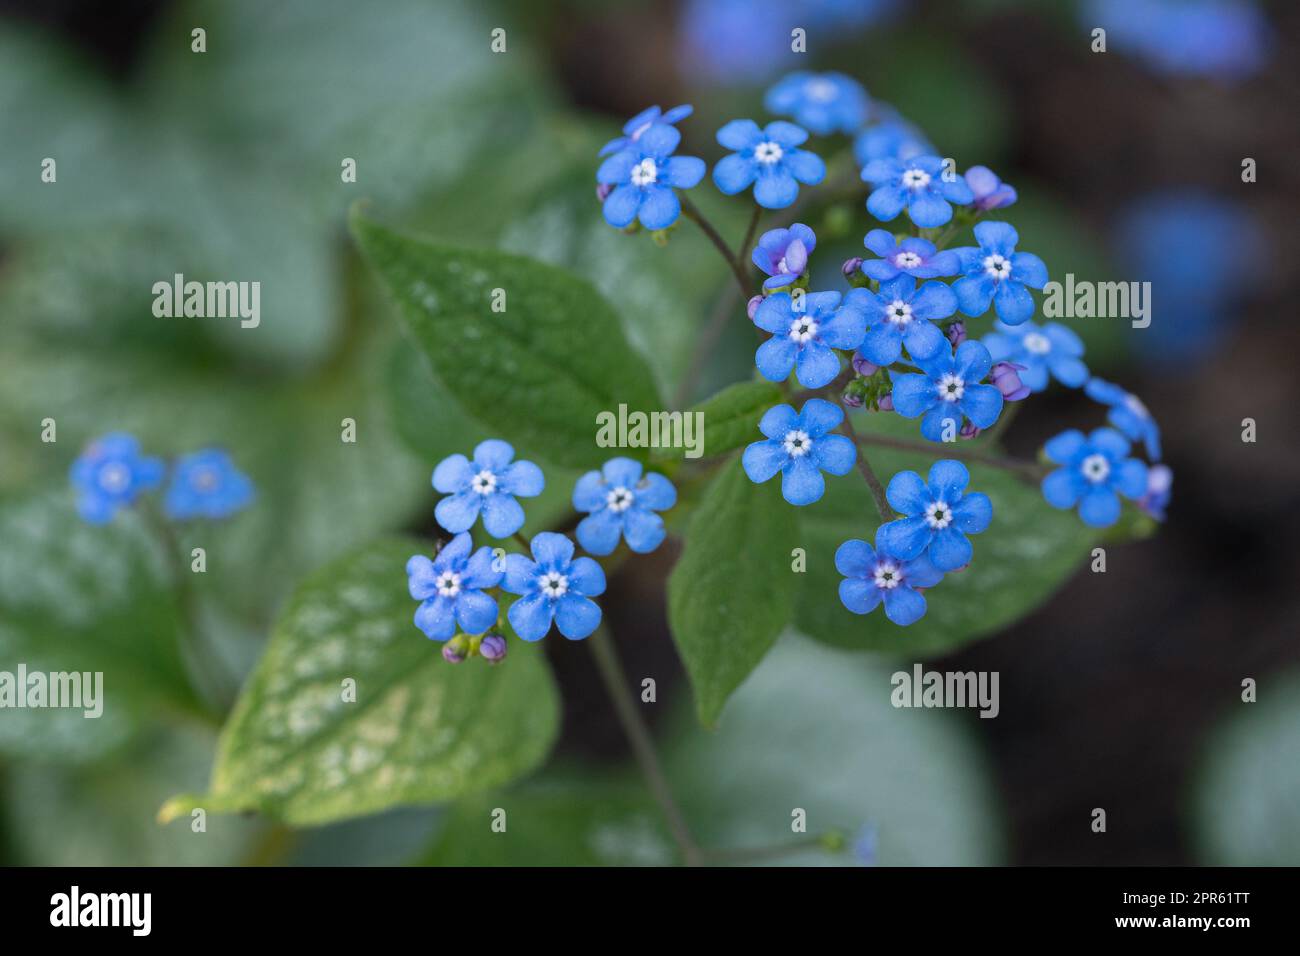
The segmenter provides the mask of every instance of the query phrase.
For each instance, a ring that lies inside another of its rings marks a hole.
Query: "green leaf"
[[[559,699],[539,648],[512,642],[509,659],[495,667],[475,658],[458,666],[445,663],[438,644],[425,639],[411,622],[416,604],[408,595],[404,565],[411,555],[429,550],[427,545],[412,539],[385,539],[317,571],[297,589],[222,734],[209,795],[176,797],[159,813],[164,821],[199,805],[215,811],[257,810],[291,824],[317,824],[405,805],[447,801],[475,791],[500,786],[530,772],[545,759],[557,733]],[[343,681],[355,680],[356,702],[343,701]]]
[[[969,463],[971,475],[969,490],[987,493],[993,503],[993,519],[988,531],[971,536],[975,556],[967,569],[949,575],[926,593],[927,613],[919,622],[904,628],[891,623],[880,609],[866,615],[851,614],[837,597],[841,578],[834,566],[834,551],[845,541],[856,537],[872,544],[881,522],[865,484],[854,475],[827,481],[827,493],[821,501],[799,509],[800,543],[807,551],[807,572],[803,575],[794,626],[816,639],[847,648],[926,656],[940,653],[1007,626],[1045,602],[1084,561],[1096,537],[1074,514],[1048,507],[1036,484],[1029,484],[1000,469]],[[944,447],[937,443],[932,456],[865,445],[863,449],[884,484],[898,471],[912,469],[924,477],[933,462],[945,457]],[[892,417],[859,415],[859,433],[888,430],[895,437],[915,437],[915,423]]]
[[[56,490],[0,498],[0,671],[15,674],[20,663],[31,673],[56,671],[102,673],[98,717],[84,717],[85,709],[6,709],[0,723],[0,754],[63,761],[88,761],[119,745],[151,717],[160,714],[194,716],[202,711],[189,685],[179,651],[181,614],[168,582],[163,558],[136,513],[126,512],[104,527],[88,525],[76,513],[72,489],[64,485]]]
[[[876,826],[879,864],[887,866],[941,865],[946,866],[996,865],[1001,862],[1001,827],[996,790],[968,725],[983,722],[971,715],[942,710],[895,709],[890,701],[892,667],[790,635],[781,640],[729,703],[726,723],[715,733],[701,735],[684,713],[664,746],[664,766],[698,844],[721,848],[780,847],[836,829],[852,836],[861,824]],[[854,862],[853,854],[811,849],[770,859],[769,863],[821,865]],[[806,810],[807,836],[792,833],[792,809]]]
[[[745,446],[762,438],[757,429],[758,423],[764,413],[782,400],[782,393],[774,383],[762,380],[733,384],[692,407],[686,414],[703,414],[703,436],[702,451],[704,456],[716,456]],[[651,457],[676,458],[676,454],[660,451]]]
[[[657,400],[648,367],[627,342],[612,307],[588,283],[560,269],[527,258],[499,252],[433,244],[399,235],[354,213],[351,226],[359,247],[388,287],[418,345],[423,349],[436,376],[469,413],[524,452],[564,466],[588,467],[608,456],[596,443],[597,416],[626,404],[630,411],[652,411]],[[492,311],[494,289],[505,290],[505,309]],[[627,453],[644,457],[644,450],[630,449]]]
[[[792,614],[796,582],[791,567],[791,547],[795,537],[794,509],[781,499],[776,481],[761,486],[750,481],[736,458],[727,461],[712,480],[689,526],[684,550],[668,581],[669,619],[675,641],[693,686],[699,718],[705,725],[714,725],[727,699],[766,654]]]
[[[640,781],[593,778],[588,770],[582,776],[546,777],[514,788],[461,801],[451,810],[435,843],[415,862],[431,866],[566,866],[665,865],[677,862],[678,854],[657,807]],[[493,831],[494,812],[504,810],[505,832]]]

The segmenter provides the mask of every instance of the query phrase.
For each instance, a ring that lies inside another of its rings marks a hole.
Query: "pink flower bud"
[[[599,202],[603,203],[615,187],[611,184],[598,184],[596,188],[596,196]]]
[[[846,390],[842,396],[842,402],[845,406],[853,408],[860,408],[864,406],[865,401],[862,395],[852,390]]]
[[[842,273],[847,278],[853,277],[860,269],[862,262],[864,261],[862,257],[853,257],[846,260],[842,266]]]
[[[947,337],[954,349],[966,340],[966,328],[963,321],[958,320],[948,326],[945,333]]]
[[[879,399],[877,406],[878,410],[884,412],[890,412],[894,411],[894,406],[892,400],[892,394],[886,394]]]
[[[764,298],[762,295],[755,295],[747,302],[747,311],[748,317],[752,320],[759,306],[762,302]]]
[[[1030,394],[1030,390],[1023,385],[1018,375],[1018,370],[1023,370],[1025,366],[1007,362],[998,362],[992,366],[989,375],[989,382],[997,387],[1006,401],[1018,401],[1024,399]]]
[[[879,367],[862,357],[860,352],[856,352],[852,359],[852,365],[856,374],[863,377],[870,377],[876,373]]]
[[[959,437],[965,440],[973,439],[980,434],[981,430],[972,423],[967,420],[959,432]]]

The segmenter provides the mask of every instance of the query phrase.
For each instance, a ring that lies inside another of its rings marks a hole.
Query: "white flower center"
[[[914,190],[919,190],[928,186],[931,181],[931,175],[919,168],[912,168],[905,171],[902,176],[902,182],[904,187]]]
[[[757,145],[754,150],[754,159],[758,162],[768,165],[774,164],[782,158],[784,151],[780,145],[771,141],[767,141]]]
[[[808,82],[805,86],[806,95],[811,99],[820,102],[828,102],[836,97],[836,87],[834,83],[823,78],[816,78]]]
[[[902,582],[902,574],[898,566],[890,562],[882,562],[876,566],[873,574],[875,586],[883,590],[891,590],[899,586]]]
[[[460,592],[460,575],[451,571],[444,571],[436,578],[436,586],[439,594],[444,597],[454,597]]]
[[[473,491],[481,495],[486,496],[491,494],[496,490],[497,478],[491,471],[484,469],[475,475],[471,481],[471,487]]]
[[[783,447],[786,452],[793,457],[798,457],[806,454],[811,450],[812,442],[809,435],[805,431],[799,430],[790,430],[783,439]]]
[[[916,252],[906,251],[896,255],[895,265],[903,269],[915,268],[922,264],[922,259]]]
[[[630,175],[630,182],[636,186],[644,186],[655,183],[657,179],[657,167],[654,159],[648,157],[643,159],[632,168]]]
[[[1142,401],[1135,396],[1130,394],[1125,397],[1124,404],[1128,409],[1141,418],[1145,419],[1149,417],[1149,411]]]
[[[1083,475],[1087,480],[1095,484],[1104,481],[1109,475],[1111,468],[1109,460],[1103,454],[1095,453],[1086,457],[1082,462],[1080,468]]]
[[[945,373],[938,383],[938,394],[941,399],[948,402],[956,402],[963,397],[965,388],[964,380],[959,376],[953,373]]]
[[[951,523],[953,516],[951,508],[943,501],[938,501],[928,504],[925,510],[925,519],[928,525],[937,530],[944,529]]]
[[[110,493],[119,493],[126,490],[129,486],[131,481],[131,471],[126,465],[120,462],[109,462],[101,467],[98,474],[98,484],[106,491]]]
[[[1029,353],[1037,355],[1044,355],[1050,352],[1051,348],[1050,340],[1046,336],[1041,333],[1035,332],[1030,332],[1023,337],[1023,344],[1025,348]]]
[[[900,327],[908,325],[913,318],[911,306],[901,300],[895,299],[888,307],[886,312],[888,321]]]
[[[810,317],[803,317],[795,320],[791,325],[789,336],[793,341],[802,344],[807,342],[814,337],[818,329],[817,323]]]
[[[215,470],[209,467],[204,467],[195,470],[191,473],[190,482],[194,489],[201,492],[210,492],[216,489],[219,484],[218,476]]]
[[[1009,275],[1011,268],[1010,260],[1000,254],[995,253],[986,257],[983,261],[983,265],[987,275],[996,280],[1001,280]]]
[[[539,589],[547,598],[557,599],[567,593],[568,581],[566,576],[558,572],[552,571],[541,575],[538,580]]]
[[[633,503],[634,495],[630,490],[623,486],[617,486],[609,491],[606,496],[607,506],[611,512],[619,513],[625,510]]]

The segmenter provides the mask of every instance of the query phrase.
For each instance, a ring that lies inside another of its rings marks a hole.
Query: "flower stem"
[[[737,264],[743,269],[748,268],[749,253],[759,224],[763,208],[755,204],[745,235],[737,251]]]
[[[681,196],[681,211],[698,226],[723,257],[736,280],[742,295],[747,298],[750,291],[750,284],[748,279],[732,251],[714,226],[700,211],[689,198]]]
[[[865,480],[871,492],[882,520],[889,521],[893,519],[894,512],[887,499],[885,490],[860,446],[856,457],[857,467]],[[851,422],[850,416],[846,412],[842,424],[843,432],[859,446],[867,440],[857,435]]]
[[[685,819],[675,801],[659,761],[649,730],[629,696],[626,678],[616,650],[605,630],[601,628],[591,635],[585,642],[593,654],[600,676],[611,699],[617,716],[654,798],[660,806],[686,865],[694,867],[703,863],[703,853],[690,834]]]

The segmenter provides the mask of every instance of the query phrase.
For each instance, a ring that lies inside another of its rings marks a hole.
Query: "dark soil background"
[[[1000,719],[967,718],[993,760],[1007,821],[1011,862],[1023,864],[1182,864],[1194,862],[1187,822],[1186,791],[1208,729],[1240,701],[1241,680],[1252,676],[1266,695],[1273,675],[1300,664],[1300,429],[1297,425],[1300,279],[1293,233],[1300,204],[1300,81],[1296,74],[1300,4],[1269,7],[1279,46],[1266,72],[1231,88],[1164,81],[1119,56],[1095,58],[1035,12],[1006,11],[961,34],[962,46],[994,76],[1014,115],[1012,166],[1058,188],[1088,226],[1104,233],[1134,194],[1172,184],[1198,186],[1247,204],[1266,231],[1272,258],[1264,280],[1240,287],[1231,329],[1219,348],[1197,364],[1151,368],[1137,363],[1112,374],[1146,401],[1163,427],[1165,458],[1176,474],[1169,521],[1155,538],[1109,549],[1105,576],[1083,570],[1040,611],[1003,633],[930,665],[939,669],[1001,671]],[[575,104],[621,117],[635,113],[651,100],[666,104],[689,100],[688,82],[674,71],[672,5],[624,9],[576,3],[548,5],[549,53]],[[78,41],[116,77],[128,77],[138,44],[167,4],[161,0],[123,0],[110,4],[64,0],[0,0],[0,15],[41,23]],[[682,676],[666,634],[661,587],[675,556],[667,547],[639,565],[642,575],[614,580],[607,606],[629,673]],[[554,640],[549,647],[567,701],[563,749],[621,758],[624,746],[588,656]],[[1026,405],[1012,433],[1014,450],[1030,454],[1066,415],[1091,421],[1080,397],[1056,392]],[[950,33],[949,4],[922,2],[907,17]],[[1249,154],[1259,162],[1259,182],[1241,184],[1239,163]],[[1100,838],[1089,827],[1092,807],[1107,808],[1108,833]],[[1245,416],[1258,422],[1258,443],[1244,445],[1239,434]],[[870,59],[859,75],[871,87]]]

